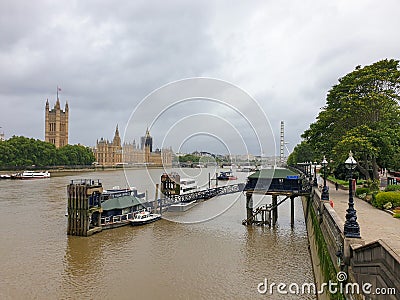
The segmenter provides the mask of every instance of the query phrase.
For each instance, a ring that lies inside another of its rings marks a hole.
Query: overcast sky
[[[243,124],[235,122],[226,117],[234,110],[206,102],[179,107],[164,114],[167,121],[176,116],[175,124],[181,124],[186,130],[175,130],[173,137],[182,133],[177,141],[159,130],[162,124],[173,124],[153,117],[160,113],[157,102],[141,102],[151,93],[168,83],[186,78],[199,77],[216,78],[245,91],[257,102],[265,113],[271,128],[259,121],[251,125],[259,133],[273,131],[278,142],[280,121],[285,120],[285,137],[290,151],[300,140],[300,135],[314,121],[325,101],[327,92],[338,79],[351,71],[358,65],[364,66],[385,58],[399,59],[400,49],[400,0],[366,0],[241,1],[41,1],[2,0],[0,4],[0,127],[7,137],[17,134],[44,140],[44,108],[47,98],[52,107],[56,100],[56,86],[61,86],[60,99],[62,107],[68,99],[70,111],[70,143],[93,146],[98,138],[112,139],[117,123],[122,136],[131,116],[139,104],[145,107],[135,128],[138,135],[150,126],[156,147],[172,145],[175,151],[182,150],[222,151],[228,147],[232,153],[243,152],[244,147],[237,146],[248,138]],[[197,126],[209,121],[213,128],[234,128],[239,137],[229,139],[216,131],[199,138],[198,132],[207,132],[207,128]],[[247,110],[246,116],[251,118],[251,111],[260,110],[250,101],[238,101],[235,106],[239,111]],[[248,152],[259,152],[252,142],[243,142],[249,144]],[[211,115],[205,121],[196,114],[197,109],[201,115]],[[186,96],[197,97],[203,96],[194,93]],[[192,122],[186,122],[188,116],[193,116]],[[226,145],[219,149],[217,143]]]

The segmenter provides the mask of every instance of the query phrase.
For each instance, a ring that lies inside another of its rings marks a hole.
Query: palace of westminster
[[[97,165],[101,166],[112,167],[110,166],[133,165],[164,166],[172,166],[172,149],[153,150],[153,140],[147,128],[145,136],[141,137],[140,147],[135,144],[137,142],[121,144],[121,140],[117,124],[113,140],[109,141],[102,138],[96,142],[96,145],[93,149]],[[50,111],[48,99],[46,102],[45,111],[45,141],[53,144],[58,148],[68,144],[68,130],[69,108],[67,101],[64,110],[61,109],[60,102],[57,96],[56,104]]]

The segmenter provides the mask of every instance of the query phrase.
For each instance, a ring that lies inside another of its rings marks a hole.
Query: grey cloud
[[[148,94],[166,83],[188,77],[202,76],[219,78],[234,83],[247,91],[258,101],[268,117],[275,135],[279,136],[279,120],[285,120],[287,140],[291,149],[299,140],[299,136],[317,116],[320,107],[324,106],[327,90],[357,65],[365,65],[384,58],[398,58],[400,46],[396,39],[400,21],[397,15],[400,5],[397,0],[341,1],[327,3],[315,0],[296,3],[292,1],[255,1],[232,4],[228,1],[204,1],[197,3],[186,1],[87,1],[57,2],[40,0],[35,2],[17,1],[1,1],[0,9],[0,125],[8,137],[14,134],[43,138],[44,103],[47,98],[54,105],[57,84],[63,89],[60,95],[63,106],[67,99],[70,104],[70,142],[91,145],[100,137],[111,138],[117,123],[123,128],[136,105]],[[143,123],[149,123],[151,114],[143,112]],[[237,103],[238,108],[245,111],[251,109]],[[191,112],[186,108],[182,108],[181,116]]]

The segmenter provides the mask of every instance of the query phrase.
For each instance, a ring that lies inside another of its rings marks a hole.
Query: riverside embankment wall
[[[353,239],[345,238],[343,233],[344,223],[338,216],[328,201],[321,201],[320,192],[317,187],[313,189],[310,197],[303,197],[302,200],[308,234],[309,244],[315,278],[316,288],[320,287],[324,283],[334,282],[345,287],[349,283],[356,283],[360,288],[360,292],[351,293],[352,289],[347,293],[329,293],[327,287],[325,293],[318,295],[318,299],[400,299],[400,257],[388,245],[377,237],[377,240],[366,245],[362,239]],[[367,283],[371,284],[370,292],[363,293],[362,288]],[[341,281],[343,273],[337,278],[339,272],[345,272],[347,280]],[[376,291],[385,291],[387,295],[377,295]]]

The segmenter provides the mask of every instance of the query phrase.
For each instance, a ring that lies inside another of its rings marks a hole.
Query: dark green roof
[[[287,178],[287,176],[299,176],[299,174],[295,172],[285,168],[273,168],[269,169],[262,169],[248,176],[249,179],[259,179],[257,178],[266,179],[272,179]]]
[[[109,199],[105,201],[101,204],[103,210],[122,209],[141,204],[142,204],[146,201],[133,196],[123,196],[121,197],[120,197]]]

